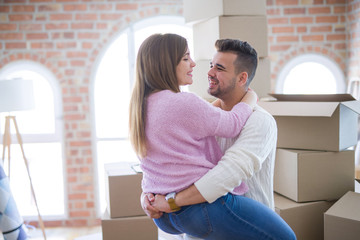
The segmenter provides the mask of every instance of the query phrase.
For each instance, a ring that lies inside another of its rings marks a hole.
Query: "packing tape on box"
[[[18,211],[15,201],[13,197],[10,189],[9,180],[4,171],[1,162],[0,164],[0,230],[3,235],[5,240],[21,240],[28,239],[25,226],[24,226],[22,218]]]

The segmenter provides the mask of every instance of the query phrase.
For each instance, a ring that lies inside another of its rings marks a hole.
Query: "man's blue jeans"
[[[228,194],[211,203],[203,203],[184,207],[179,211],[173,213],[165,214],[159,219],[154,219],[154,221],[159,228],[164,231],[171,234],[180,234],[185,233],[198,238],[215,240],[253,240],[269,239],[278,240],[291,240],[296,239],[295,234],[282,218],[271,209],[264,205],[252,199],[247,198],[243,196],[239,196]]]

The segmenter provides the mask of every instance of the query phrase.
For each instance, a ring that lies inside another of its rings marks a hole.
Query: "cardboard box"
[[[268,47],[267,24],[266,16],[233,16],[225,17],[221,16],[219,17],[215,17],[193,25],[194,53],[195,59],[212,59],[215,50],[214,45],[216,40],[224,38],[233,38],[248,42],[257,52],[259,58],[268,56]],[[249,29],[256,29],[256,31],[249,31]]]
[[[349,240],[360,239],[360,193],[350,192],[347,193],[329,209],[325,212],[324,217],[324,240]]]
[[[101,221],[102,227],[102,240],[117,240],[121,239],[128,240],[158,240],[158,234],[157,227],[151,218],[147,216],[130,217],[118,218],[110,218],[107,211],[103,216]]]
[[[319,240],[324,238],[324,214],[335,202],[319,201],[303,203],[297,203],[285,197],[278,194],[274,193],[275,210],[287,223],[292,229],[296,235],[298,240]]]
[[[142,175],[141,173],[137,173],[132,167],[135,163],[125,162],[121,162],[117,163],[105,164],[105,170],[106,198],[108,207],[107,208],[109,212],[111,218],[134,216],[141,216],[146,215],[141,206],[140,201],[140,196],[142,191],[141,187]]]
[[[196,60],[196,66],[193,72],[193,84],[189,85],[188,87],[191,92],[195,93],[199,96],[211,102],[216,98],[207,93],[209,85],[208,82],[208,72],[210,69],[210,65],[211,59],[207,60]],[[271,85],[270,66],[270,62],[269,58],[259,58],[258,65],[255,76],[250,85],[250,86],[257,94],[259,98],[268,97],[268,93],[270,92]]]
[[[259,102],[259,105],[273,115],[277,123],[278,129],[278,138],[277,147],[282,148],[319,150],[334,151],[341,151],[357,144],[358,132],[358,115],[360,112],[360,102],[355,100],[351,95],[347,94],[306,95],[269,94],[278,99],[278,101]]]
[[[189,0],[184,0],[184,15],[186,23],[192,23],[205,20],[214,17],[218,16],[222,16],[251,15],[266,15],[266,0],[243,0],[239,1],[229,0],[195,0],[197,1]],[[199,11],[199,9],[203,9],[203,11]]]
[[[274,191],[291,199],[297,202],[315,201],[324,200],[336,200],[349,191],[354,191],[354,150],[349,150],[338,152],[312,151],[284,149],[277,149],[276,156],[274,174]]]

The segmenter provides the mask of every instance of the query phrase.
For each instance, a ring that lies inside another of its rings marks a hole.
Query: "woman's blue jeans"
[[[247,197],[228,194],[210,204],[204,203],[182,207],[181,210],[173,213],[165,214],[159,219],[154,219],[154,221],[159,228],[165,232],[172,234],[180,234],[185,233],[192,236],[204,239],[229,240],[259,240],[263,239],[282,240],[291,240],[296,239],[295,234],[283,219],[271,209],[261,203]]]

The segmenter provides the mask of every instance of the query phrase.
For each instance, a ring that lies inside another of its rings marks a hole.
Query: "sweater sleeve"
[[[196,187],[204,198],[210,203],[214,202],[218,198],[232,191],[236,187],[240,185],[243,180],[250,178],[258,171],[260,170],[262,163],[266,158],[276,143],[277,131],[275,120],[271,116],[265,115],[263,113],[255,111],[249,119],[239,137],[231,147],[227,150],[222,158],[217,165],[195,183]]]
[[[241,102],[235,105],[231,111],[225,111],[215,107],[194,94],[186,93],[187,98],[181,98],[181,105],[177,110],[178,119],[181,119],[181,124],[186,128],[188,132],[196,132],[199,138],[211,136],[216,136],[230,138],[237,136],[241,131],[252,112],[252,108],[247,104]]]

